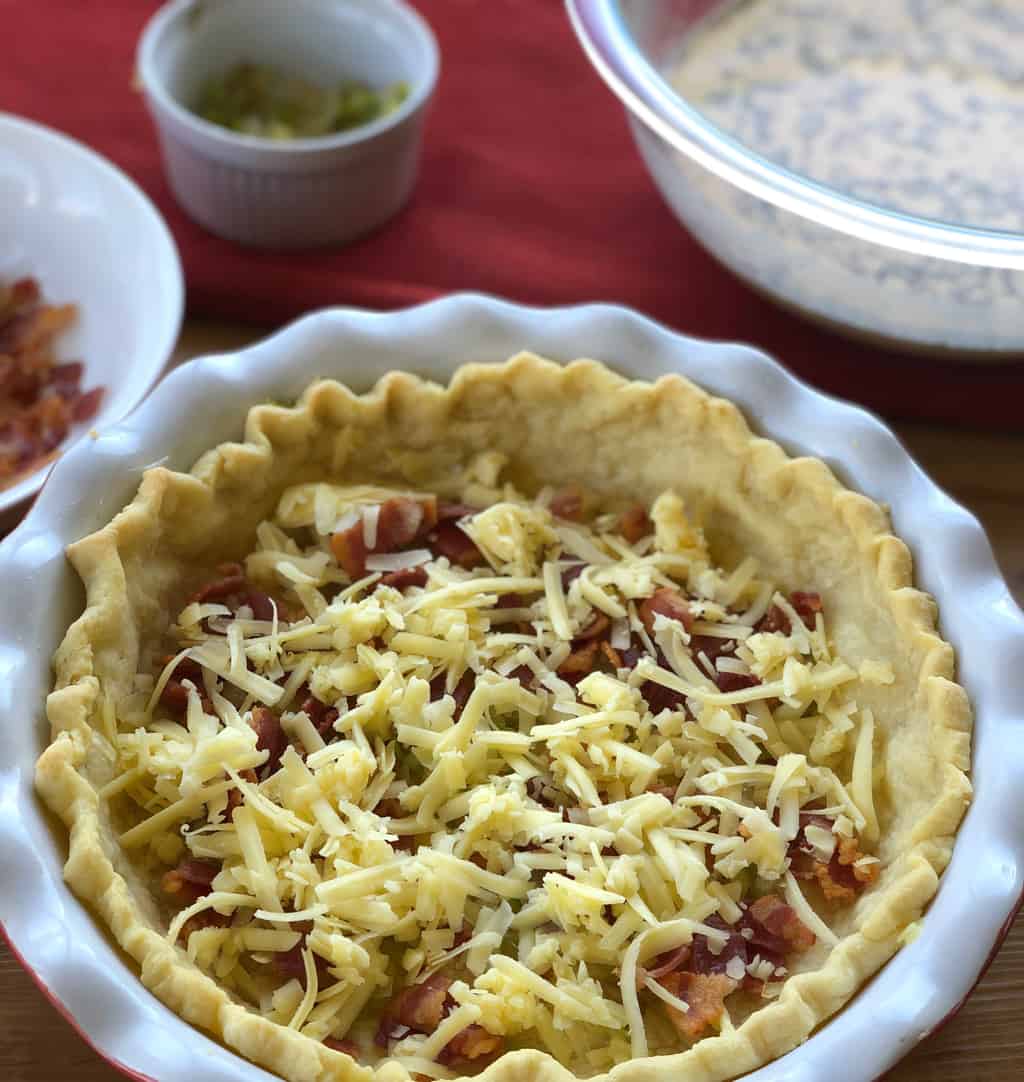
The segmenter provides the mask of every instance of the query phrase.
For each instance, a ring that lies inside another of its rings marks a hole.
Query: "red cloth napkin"
[[[889,415],[1020,429],[1024,392],[1024,365],[967,366],[887,353],[818,329],[755,294],[705,253],[674,219],[648,178],[630,138],[621,108],[588,65],[558,0],[416,0],[441,42],[442,77],[428,125],[421,178],[411,206],[376,234],[344,250],[281,254],[249,250],[214,237],[188,219],[175,203],[163,177],[155,139],[140,96],[131,89],[135,42],[156,4],[142,0],[0,0],[0,24],[15,36],[0,68],[0,108],[50,124],[92,145],[135,178],[163,211],[182,250],[191,314],[274,324],[320,306],[342,303],[384,309],[419,302],[457,289],[480,290],[539,305],[604,300],[626,304],[692,335],[748,341],[767,350],[808,381]]]

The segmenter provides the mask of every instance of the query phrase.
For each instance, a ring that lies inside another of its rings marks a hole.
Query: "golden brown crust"
[[[817,589],[826,604],[837,651],[852,664],[884,655],[894,666],[894,684],[864,690],[863,702],[878,718],[882,781],[877,790],[882,876],[833,926],[841,939],[820,969],[792,975],[779,996],[731,1032],[701,1041],[686,1052],[624,1063],[609,1073],[618,1082],[717,1082],[753,1069],[799,1044],[897,950],[904,932],[932,898],[969,798],[971,706],[955,679],[953,651],[936,632],[934,603],[913,587],[911,557],[878,504],[844,488],[820,460],[789,457],[774,442],[754,436],[736,407],[673,375],[652,384],[626,381],[592,360],[559,366],[524,353],[503,365],[468,365],[458,370],[447,388],[401,373],[390,374],[362,397],[331,380],[313,384],[295,407],[257,406],[248,414],[244,443],[226,443],[202,456],[189,475],[158,468],[148,471],[134,500],[107,527],[69,547],[68,555],[86,585],[87,605],[56,653],[56,685],[46,704],[54,738],[37,763],[37,791],[67,825],[72,839],[64,876],[77,895],[97,911],[141,968],[142,982],[171,1008],[253,1061],[295,1082],[378,1078],[390,1082],[409,1077],[395,1062],[373,1071],[297,1033],[247,1011],[163,938],[161,919],[140,878],[122,854],[98,790],[113,774],[100,720],[104,695],[116,702],[135,673],[147,639],[181,584],[182,566],[209,565],[244,553],[256,527],[286,486],[305,479],[398,482],[455,493],[459,466],[479,451],[498,449],[510,457],[510,478],[524,491],[576,482],[622,508],[674,486],[702,515],[716,561],[724,565],[751,554],[778,583]],[[556,1082],[573,1076],[543,1052],[512,1052],[500,1058],[480,1076],[490,1082]]]

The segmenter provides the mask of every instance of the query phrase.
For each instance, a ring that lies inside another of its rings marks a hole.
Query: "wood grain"
[[[936,1034],[924,1041],[886,1077],[889,1082],[1021,1082],[1024,1071],[1024,918],[1016,923],[995,961],[960,1014]],[[1024,436],[1000,435],[904,423],[894,427],[912,453],[937,482],[979,517],[989,534],[996,555],[1019,603],[1024,603]],[[95,1054],[51,1006],[6,949],[0,945],[0,1077],[15,1082],[113,1082],[124,1077]],[[259,335],[254,329],[192,322],[185,330],[174,358],[177,362],[200,353],[236,350]]]

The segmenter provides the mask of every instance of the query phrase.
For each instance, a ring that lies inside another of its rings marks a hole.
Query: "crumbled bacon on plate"
[[[83,392],[81,385],[83,366],[81,362],[57,363],[55,351],[55,340],[77,318],[75,305],[52,306],[42,303],[38,285],[33,279],[22,279],[5,286],[0,284],[0,486],[8,484],[49,457],[66,437],[73,424],[91,419],[97,411],[103,394],[102,387]]]

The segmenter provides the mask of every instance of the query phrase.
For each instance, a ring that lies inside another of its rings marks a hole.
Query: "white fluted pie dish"
[[[0,856],[8,870],[0,883],[0,922],[27,967],[102,1054],[139,1076],[174,1082],[199,1076],[214,1081],[270,1078],[191,1028],[152,997],[61,880],[64,852],[32,793],[32,770],[46,739],[43,701],[50,684],[50,658],[65,629],[82,608],[81,588],[63,556],[64,546],[102,526],[132,496],[143,468],[158,461],[185,470],[207,447],[239,436],[250,404],[293,397],[317,376],[334,376],[363,391],[388,370],[402,369],[442,381],[466,361],[499,361],[524,348],[561,360],[593,356],[629,376],[650,379],[674,371],[739,404],[757,430],[778,440],[790,452],[813,454],[827,462],[847,484],[890,506],[896,530],[913,548],[919,584],[939,600],[942,633],[957,648],[961,679],[975,706],[974,803],[959,834],[952,861],[917,940],[899,953],[847,1008],[798,1049],[749,1077],[765,1081],[818,1079],[826,1068],[836,1079],[863,1082],[880,1074],[952,1012],[970,990],[1020,899],[1024,829],[1021,756],[1012,737],[1024,686],[1024,619],[1001,579],[980,525],[929,481],[884,426],[864,412],[813,392],[756,350],[684,339],[622,309],[603,306],[534,311],[470,294],[387,315],[336,309],[307,317],[261,344],[240,353],[198,360],[172,374],[128,420],[64,456],[25,523],[0,548],[8,601],[0,620],[0,712],[12,741],[0,773],[0,799],[10,811],[0,821]]]

